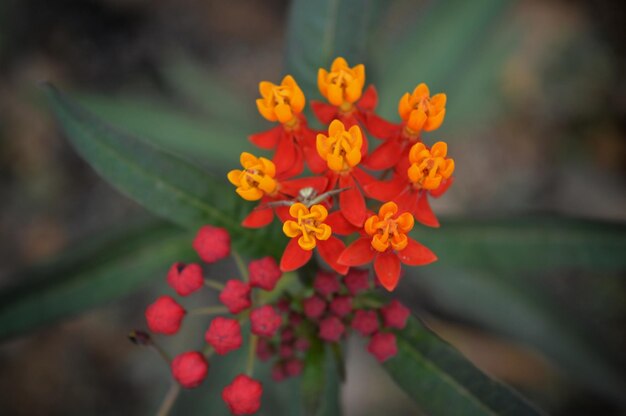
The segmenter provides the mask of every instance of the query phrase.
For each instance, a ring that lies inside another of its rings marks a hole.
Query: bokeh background
[[[148,213],[100,179],[68,144],[53,118],[37,83],[51,80],[105,120],[191,158],[219,174],[236,164],[239,151],[251,148],[245,136],[266,126],[254,110],[259,80],[279,81],[284,70],[289,2],[280,0],[229,1],[199,0],[3,0],[0,9],[0,289],[12,286],[33,266],[69,249],[97,240],[102,231],[144,222]],[[562,216],[590,219],[616,230],[616,239],[624,243],[626,153],[625,4],[618,1],[394,1],[372,9],[373,28],[354,35],[368,37],[368,49],[362,52],[370,81],[378,86],[382,114],[396,121],[395,103],[401,94],[425,80],[434,92],[447,92],[449,105],[445,125],[429,138],[447,140],[457,166],[457,182],[434,208],[445,220],[492,224],[485,231],[505,240],[517,235],[497,235],[492,219],[523,218],[520,227],[535,223],[538,236],[544,228],[532,219]],[[491,266],[443,276],[418,275],[402,282],[398,293],[432,329],[463,352],[484,371],[514,386],[555,415],[623,415],[626,391],[607,392],[605,369],[623,382],[626,344],[626,286],[624,268],[593,269],[576,267],[543,268],[539,257],[531,272]],[[167,370],[153,353],[133,347],[125,338],[129,329],[143,326],[143,308],[164,286],[158,274],[133,293],[82,314],[0,341],[0,413],[8,415],[151,414],[168,386]],[[342,391],[342,404],[346,415],[412,415],[421,413],[365,351],[358,339],[349,342],[348,382]],[[220,393],[209,386],[183,395],[177,414],[221,414],[210,399]],[[196,339],[204,324],[200,322],[169,348],[180,348]],[[294,414],[283,404],[262,414]],[[218,375],[234,362],[214,365]],[[554,237],[561,242],[576,244],[565,234]],[[232,272],[227,267],[213,270],[224,275]],[[516,257],[515,251],[497,254]]]

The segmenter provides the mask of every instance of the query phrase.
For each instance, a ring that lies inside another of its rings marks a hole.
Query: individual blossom
[[[259,201],[257,207],[243,220],[242,225],[246,227],[255,228],[266,226],[274,219],[274,208],[277,214],[284,222],[288,217],[288,207],[284,203],[298,197],[301,189],[306,188],[311,188],[318,194],[324,193],[328,180],[323,177],[315,177],[286,180],[285,176],[277,175],[275,163],[266,158],[256,156],[247,152],[242,152],[240,156],[240,163],[243,169],[235,169],[230,171],[227,176],[229,181],[236,187],[237,194],[244,199],[250,201]],[[271,207],[274,204],[278,204],[275,208]]]
[[[335,273],[324,271],[318,271],[313,281],[313,286],[316,291],[323,296],[328,296],[339,291],[341,287],[340,283]]]
[[[372,336],[368,344],[367,349],[371,354],[375,356],[378,361],[382,363],[386,361],[396,355],[398,350],[397,349],[396,337],[393,333],[389,333],[385,332],[383,333],[379,332]]]
[[[349,246],[340,256],[337,261],[348,266],[359,266],[374,261],[374,269],[380,284],[389,291],[394,290],[399,280],[401,268],[401,263],[414,266],[427,264],[436,260],[436,256],[427,248],[407,236],[408,232],[413,228],[414,222],[413,216],[409,213],[405,212],[399,214],[397,205],[393,202],[388,202],[381,206],[377,215],[373,215],[368,218],[364,225],[365,236],[358,239]]]
[[[394,178],[387,182],[372,182],[365,187],[369,195],[379,200],[394,200],[400,208],[413,214],[416,220],[425,225],[438,228],[439,223],[430,206],[429,196],[438,197],[447,191],[453,180],[452,175],[455,168],[454,160],[447,157],[447,146],[446,142],[438,141],[429,149],[422,143],[416,143],[411,147],[408,157],[409,166],[395,173]]]
[[[342,191],[339,195],[339,205],[342,215],[352,224],[358,227],[362,226],[366,213],[365,200],[360,188],[374,181],[372,177],[358,167],[362,157],[361,151],[364,141],[361,129],[356,125],[347,129],[341,121],[335,119],[328,128],[328,135],[318,133],[317,140],[317,150],[321,157],[327,162],[328,170],[327,175],[329,179],[328,189],[334,189],[337,184]]]
[[[172,359],[171,368],[172,374],[174,378],[182,387],[189,388],[193,388],[199,386],[206,377],[209,368],[209,364],[205,357],[199,352],[195,351],[191,351],[180,354]]]
[[[145,310],[145,315],[148,326],[151,331],[167,335],[172,335],[178,332],[180,328],[183,319],[186,313],[185,309],[170,296],[161,296]]]
[[[380,310],[383,317],[384,325],[389,328],[402,329],[405,327],[409,316],[410,316],[410,310],[403,305],[397,300],[392,300],[389,304],[384,306]]]
[[[229,279],[226,283],[219,296],[219,300],[226,306],[231,313],[236,314],[241,312],[251,306],[251,300],[250,296],[251,290],[250,285],[239,280],[233,279]]]
[[[379,327],[378,317],[376,311],[370,310],[358,309],[355,313],[354,317],[351,323],[352,328],[364,336],[368,336],[378,331]]]
[[[231,240],[227,230],[223,228],[206,225],[199,229],[193,242],[193,247],[194,249],[202,260],[207,263],[213,263],[229,256],[231,248]]]
[[[235,319],[220,317],[216,317],[211,321],[210,325],[205,334],[205,339],[208,344],[212,346],[215,351],[218,355],[224,355],[241,347],[242,341],[241,328],[239,322]]]
[[[320,321],[319,327],[319,331],[318,336],[322,339],[329,342],[338,342],[345,331],[345,326],[338,317],[334,316],[330,316]]]
[[[348,289],[350,293],[354,296],[362,292],[370,289],[369,276],[369,271],[351,268],[347,274],[344,279],[344,284]]]
[[[283,231],[286,236],[291,238],[281,258],[280,269],[285,272],[291,271],[299,268],[308,262],[312,255],[312,250],[317,247],[320,255],[334,270],[341,274],[345,274],[349,268],[337,263],[337,257],[345,247],[341,240],[333,236],[331,228],[325,221],[328,216],[328,210],[322,205],[318,204],[307,208],[303,203],[295,203],[288,209],[292,219],[285,221],[283,225]]]
[[[335,296],[330,303],[329,310],[335,315],[339,317],[344,317],[349,314],[352,310],[352,298],[348,296]]]
[[[279,85],[263,80],[259,85],[259,90],[262,97],[256,101],[259,112],[268,121],[281,123],[279,125],[267,131],[250,136],[250,140],[259,147],[265,149],[276,149],[274,160],[278,173],[288,177],[296,176],[302,172],[305,158],[313,172],[318,171],[322,165],[319,158],[314,151],[314,132],[308,127],[302,111],[305,105],[305,96],[293,77],[287,74]]]
[[[173,264],[169,270],[167,276],[167,284],[171,287],[181,296],[187,296],[203,287],[204,281],[202,274],[202,269],[199,265],[194,263],[190,264],[186,264],[178,262]]]
[[[375,170],[387,169],[395,166],[397,161],[405,158],[410,147],[421,140],[421,131],[429,132],[439,128],[445,117],[446,94],[440,93],[431,97],[427,84],[421,83],[414,90],[412,94],[407,93],[399,100],[398,110],[403,122],[397,125],[385,121],[379,118],[368,124],[374,136],[386,141],[368,156],[363,165]]]
[[[250,315],[251,328],[251,332],[256,335],[271,337],[275,335],[282,323],[282,317],[273,307],[269,305],[263,306],[253,310]]]
[[[240,374],[227,386],[222,390],[222,397],[231,412],[235,415],[251,415],[257,412],[261,405],[261,398],[263,391],[262,383],[244,374]]]
[[[258,260],[254,260],[249,263],[248,268],[250,279],[250,286],[260,288],[267,291],[272,291],[275,287],[282,274],[281,270],[273,257],[268,256]]]

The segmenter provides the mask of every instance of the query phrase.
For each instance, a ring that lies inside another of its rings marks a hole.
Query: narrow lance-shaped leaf
[[[410,319],[406,328],[397,333],[398,354],[384,363],[384,367],[401,388],[415,400],[417,404],[429,414],[439,415],[477,416],[482,415],[538,415],[542,413],[516,393],[504,385],[487,377],[452,347],[425,328],[416,319]]]
[[[285,242],[276,226],[258,230],[244,229],[239,222],[252,208],[251,204],[245,203],[236,196],[232,187],[228,186],[225,179],[218,179],[181,158],[155,146],[112,128],[82,108],[51,86],[47,86],[46,90],[57,117],[75,148],[100,175],[122,192],[158,215],[194,230],[206,223],[226,227],[229,231],[237,248],[250,255],[263,254],[279,255]]]

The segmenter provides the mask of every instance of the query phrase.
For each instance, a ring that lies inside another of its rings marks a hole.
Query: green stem
[[[223,290],[225,286],[224,285],[223,283],[210,279],[205,279],[204,284],[209,287],[216,290],[221,291]]]
[[[248,282],[249,278],[248,271],[247,267],[243,259],[239,253],[233,249],[232,253],[233,259],[234,259],[242,279],[244,282]]]
[[[170,412],[178,397],[181,389],[179,384],[175,381],[174,381],[167,392],[159,409],[156,416],[167,416]]]
[[[169,366],[171,359],[170,357],[160,345],[153,340],[152,340],[150,345],[161,357],[168,365]]]
[[[249,341],[248,358],[246,368],[246,375],[252,377],[254,369],[254,365],[256,356],[256,351],[258,340],[258,336],[251,334]]]
[[[193,309],[188,312],[188,315],[192,316],[193,315],[208,315],[223,314],[228,312],[228,310],[225,306],[219,305],[217,306],[213,306]]]

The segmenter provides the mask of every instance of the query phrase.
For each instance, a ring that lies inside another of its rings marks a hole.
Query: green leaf
[[[506,386],[487,377],[452,347],[422,326],[417,320],[412,318],[405,329],[397,333],[398,354],[383,364],[385,368],[402,389],[414,399],[419,406],[429,414],[442,415],[476,416],[481,415],[537,415],[542,413]]]
[[[433,250],[439,257],[438,264],[503,273],[518,271],[552,270],[560,268],[583,270],[621,271],[626,267],[626,224],[585,220],[562,217],[549,216],[492,219],[451,219],[442,221],[441,227],[436,229],[421,227],[413,232],[413,237]]]
[[[348,60],[349,64],[365,63],[368,44],[371,38],[374,24],[381,15],[385,3],[378,0],[323,0],[319,1],[295,0],[291,3],[287,30],[286,71],[294,76],[307,97],[318,96],[317,89],[317,70],[322,67],[328,68],[335,57],[342,56]]]
[[[27,270],[11,280],[18,283],[0,291],[0,339],[4,339],[53,322],[116,299],[132,292],[162,273],[176,260],[185,261],[192,258],[193,253],[189,243],[191,236],[177,227],[159,222],[153,222],[136,226],[122,232],[115,232],[110,235],[97,237],[84,243],[56,260]]]
[[[332,357],[328,352],[328,348],[319,340],[313,340],[311,346],[307,352],[304,361],[304,368],[301,383],[301,393],[304,412],[304,416],[336,416],[341,414],[339,398],[339,383],[337,369]]]
[[[257,230],[245,229],[239,223],[253,207],[236,196],[233,187],[227,184],[226,178],[218,179],[183,159],[160,148],[112,128],[82,108],[51,86],[46,86],[48,97],[58,119],[72,144],[85,160],[105,179],[122,192],[156,214],[183,226],[194,230],[207,223],[227,228],[231,234],[235,246],[244,253],[250,255],[279,255],[286,242],[277,226]]]

